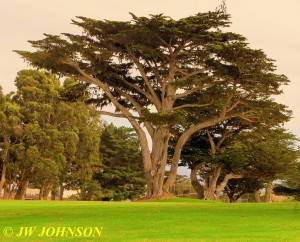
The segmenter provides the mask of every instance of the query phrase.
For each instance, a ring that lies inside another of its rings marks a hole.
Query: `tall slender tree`
[[[61,108],[61,104],[59,98],[59,94],[61,87],[59,80],[55,77],[42,72],[27,70],[23,70],[19,72],[15,82],[17,91],[13,98],[20,106],[20,110],[22,117],[23,134],[14,150],[15,154],[15,160],[18,165],[19,171],[16,175],[18,183],[18,189],[15,196],[16,199],[22,199],[30,182],[36,181],[39,176],[40,180],[37,182],[42,193],[49,184],[45,184],[46,181],[54,181],[46,177],[57,176],[58,167],[59,163],[63,163],[65,159],[64,152],[64,144],[62,138],[62,133],[58,131],[64,124],[63,120],[64,116],[58,117],[57,113]],[[32,174],[43,173],[34,177]],[[53,167],[47,171],[45,167]]]

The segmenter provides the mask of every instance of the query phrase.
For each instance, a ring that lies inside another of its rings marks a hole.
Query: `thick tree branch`
[[[221,137],[218,141],[216,145],[216,149],[219,149],[220,147],[223,143],[229,136],[229,134],[227,133],[223,133]]]
[[[138,92],[143,95],[152,102],[154,103],[155,101],[152,96],[149,92],[145,91],[137,86],[137,85],[131,83],[126,80],[122,77],[118,75],[116,75],[118,79],[122,80],[125,84],[134,89]]]
[[[216,145],[209,131],[207,129],[207,133],[211,148],[211,153],[212,157],[214,157],[216,153],[217,149],[216,150]]]
[[[231,136],[232,137],[236,136],[238,134],[242,131],[242,129],[234,130],[235,131],[230,131],[226,132],[226,126],[225,124],[224,132],[223,132],[221,137],[217,143],[216,145],[216,149],[219,149],[220,147],[227,138]]]
[[[105,111],[99,111],[97,112],[101,115],[105,115],[119,118],[126,118],[126,116],[122,114],[109,112]]]
[[[190,176],[192,185],[196,191],[199,199],[203,199],[204,197],[204,189],[203,185],[201,185],[198,179],[197,175],[198,171],[205,163],[206,162],[201,162],[191,167],[191,172]]]
[[[140,119],[142,115],[142,109],[139,103],[130,95],[117,88],[116,89],[117,91],[128,100],[131,102],[137,112],[140,116],[138,118]],[[144,122],[146,128],[151,137],[153,137],[154,131],[154,127],[148,122]]]
[[[240,197],[246,193],[245,191],[241,191],[241,192],[237,194],[234,196],[234,200],[237,201]]]
[[[229,112],[233,110],[235,108],[240,104],[243,103],[239,100],[237,101],[229,108],[228,108],[227,112]]]
[[[248,114],[250,114],[254,112],[251,110],[247,110],[249,111],[241,112],[241,113],[236,115],[236,117],[238,117],[251,123],[255,122],[255,120],[251,120],[250,117],[245,116]]]
[[[174,183],[176,176],[181,153],[182,149],[184,145],[190,137],[193,134],[198,131],[202,129],[207,128],[216,124],[234,117],[239,117],[244,114],[242,113],[244,112],[239,112],[235,113],[229,114],[228,115],[221,113],[219,117],[208,120],[204,122],[199,123],[191,127],[184,132],[179,138],[175,147],[174,154],[172,158],[170,174],[164,185],[164,191],[168,191],[169,187]]]
[[[146,73],[143,67],[136,57],[134,55],[128,46],[126,46],[127,49],[130,55],[130,57],[129,57],[134,63],[137,67],[139,71],[142,76],[143,80],[144,80],[147,87],[152,96],[153,100],[153,103],[159,111],[161,108],[161,102],[154,90]]]
[[[179,106],[173,108],[173,111],[186,108],[200,108],[209,106],[213,103],[209,103],[207,104],[187,104]]]
[[[145,60],[145,62],[146,62],[148,66],[154,74],[159,84],[162,86],[163,81],[160,76],[157,65],[155,62],[153,62],[155,66],[155,68],[152,66],[149,60]]]
[[[191,89],[179,94],[176,94],[174,98],[176,99],[174,100],[182,98],[194,93],[195,92],[196,92],[202,89],[204,87],[202,86],[200,87],[196,87]]]
[[[244,175],[242,174],[228,173],[230,174],[226,174],[223,180],[217,187],[215,193],[217,195],[224,189],[230,179],[239,179],[244,177]]]
[[[176,67],[176,69],[174,69],[183,75],[184,76],[177,81],[182,81],[186,80],[191,77],[199,74],[209,70],[210,69],[204,69],[196,70],[190,73],[186,72],[185,72],[180,68]]]
[[[228,114],[228,107],[233,97],[233,94],[231,93],[230,92],[227,96],[227,98],[224,104],[221,112],[221,116],[225,116],[226,114],[227,112]]]
[[[86,73],[79,67],[77,63],[71,62],[67,63],[77,70],[80,75],[86,79],[86,82],[94,84],[98,86],[105,92],[107,96],[110,100],[122,113],[128,120],[131,124],[134,129],[137,133],[140,139],[141,148],[142,152],[145,170],[146,174],[148,172],[150,173],[152,169],[151,158],[151,156],[148,141],[145,133],[135,118],[124,106],[120,104],[116,98],[113,95],[106,84],[102,82],[98,79],[91,76]]]
[[[216,117],[218,118],[211,119],[204,122],[199,123],[193,126],[188,129],[181,135],[176,144],[173,157],[172,158],[171,168],[169,176],[164,185],[164,190],[168,192],[169,187],[174,183],[176,176],[178,167],[178,163],[180,159],[181,152],[184,145],[190,137],[193,134],[199,130],[202,129],[209,127],[215,124],[223,121],[227,119],[226,117]]]

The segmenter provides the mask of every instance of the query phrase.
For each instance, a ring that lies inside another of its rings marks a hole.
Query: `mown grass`
[[[79,202],[37,201],[0,201],[0,241],[97,241],[181,241],[239,241],[243,242],[250,241],[300,241],[300,204],[296,203],[246,204],[228,204],[217,202],[211,202],[188,199],[172,199],[160,201],[127,203],[123,202]],[[103,227],[101,236],[91,237],[76,236],[58,237],[38,237],[42,227]],[[37,227],[32,236],[16,236],[21,227]],[[11,227],[15,233],[10,237],[4,237],[3,230],[7,227]]]

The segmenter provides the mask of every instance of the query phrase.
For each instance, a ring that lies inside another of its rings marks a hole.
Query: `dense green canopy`
[[[268,58],[262,50],[251,49],[246,42],[245,37],[235,33],[222,31],[230,24],[228,15],[221,8],[213,12],[201,13],[177,20],[163,15],[151,15],[147,17],[138,17],[131,13],[132,21],[97,20],[84,17],[79,17],[71,22],[82,29],[82,34],[65,33],[59,36],[45,35],[44,39],[30,42],[35,49],[34,52],[16,51],[34,66],[96,86],[93,96],[101,107],[113,104],[117,112],[102,111],[102,114],[127,118],[139,136],[147,183],[147,196],[157,197],[168,191],[174,181],[182,148],[191,135],[202,129],[234,118],[249,122],[277,124],[288,120],[290,113],[285,106],[275,102],[270,96],[281,94],[280,86],[288,83],[286,76],[275,74],[274,61]],[[174,129],[181,131],[174,152],[170,174],[163,187],[169,138]],[[149,143],[143,125],[151,138],[152,148]]]

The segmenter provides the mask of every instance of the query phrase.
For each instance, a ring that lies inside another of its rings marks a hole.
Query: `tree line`
[[[299,189],[299,184],[295,185],[295,177],[299,176],[299,162],[300,152],[298,144],[299,140],[296,136],[281,127],[261,127],[242,129],[228,129],[224,123],[216,127],[212,127],[205,132],[199,133],[191,137],[184,148],[182,154],[181,165],[190,167],[191,172],[190,179],[193,187],[199,199],[216,200],[221,195],[226,194],[231,202],[235,202],[245,194],[253,193],[255,202],[262,202],[260,194],[261,189],[265,189],[264,202],[270,202],[273,192],[274,184],[277,180],[276,190],[291,186]],[[294,182],[292,186],[292,179]]]
[[[0,188],[4,190],[3,198],[23,199],[28,186],[40,189],[39,199],[47,199],[50,193],[54,200],[56,196],[63,200],[64,189],[78,190],[77,198],[83,200],[120,200],[138,198],[145,192],[145,181],[142,164],[142,156],[137,136],[131,128],[119,127],[102,123],[93,99],[86,85],[68,78],[64,80],[63,85],[54,75],[32,70],[21,70],[15,81],[17,92],[5,96],[1,91],[1,103],[0,107],[1,121],[0,143],[1,147],[1,175]],[[229,122],[223,122],[195,134],[193,134],[182,150],[180,165],[188,167],[191,171],[190,181],[199,199],[214,200],[218,198],[221,193],[225,193],[233,203],[246,193],[254,193],[256,201],[260,201],[259,190],[266,188],[265,202],[270,201],[274,180],[281,180],[286,181],[283,186],[275,188],[282,192],[290,186],[297,190],[298,183],[296,178],[299,172],[299,150],[297,146],[298,138],[283,128],[266,126],[256,126],[232,120]],[[178,134],[175,132],[168,148],[169,157],[172,157]]]
[[[136,136],[130,128],[117,128],[112,125],[106,125],[102,123],[95,107],[86,103],[87,98],[85,90],[86,86],[68,78],[61,84],[56,76],[33,70],[23,70],[18,73],[15,83],[17,92],[7,95],[0,93],[0,115],[1,119],[0,128],[0,165],[1,171],[0,192],[3,188],[4,198],[24,199],[28,186],[40,189],[39,198],[46,199],[50,193],[53,198],[58,197],[63,198],[64,189],[78,190],[78,199],[86,200],[99,199],[117,200],[131,198],[144,190],[144,180],[141,171],[142,163]]]
[[[269,58],[262,50],[250,48],[245,36],[225,30],[230,24],[230,16],[222,6],[214,11],[202,13],[176,20],[162,14],[141,17],[131,14],[132,19],[128,21],[97,20],[79,16],[71,22],[82,29],[82,34],[65,33],[60,35],[45,34],[45,39],[30,42],[35,51],[15,51],[33,66],[92,86],[94,90],[91,94],[94,102],[101,110],[101,115],[108,115],[127,119],[130,123],[138,136],[146,181],[146,198],[159,198],[168,195],[176,177],[178,167],[181,162],[189,162],[183,155],[188,144],[197,135],[205,136],[207,149],[210,153],[205,155],[205,162],[199,161],[191,165],[193,175],[201,173],[206,185],[200,184],[199,191],[204,189],[205,197],[210,200],[218,194],[225,182],[244,175],[244,169],[253,178],[255,172],[250,171],[253,166],[245,164],[245,167],[234,168],[223,165],[227,157],[222,155],[227,149],[232,155],[240,153],[245,163],[251,160],[242,150],[249,149],[252,138],[245,138],[249,143],[235,143],[235,148],[226,145],[238,132],[246,136],[255,130],[263,135],[260,130],[268,130],[265,134],[291,119],[291,112],[286,106],[275,101],[273,97],[282,93],[281,87],[289,82],[288,77],[276,73],[275,61]],[[115,106],[115,111],[109,112],[102,109],[107,106]],[[166,168],[169,164],[170,172],[166,174]],[[223,181],[218,185],[218,181],[224,175]],[[194,178],[192,183],[198,182]]]

